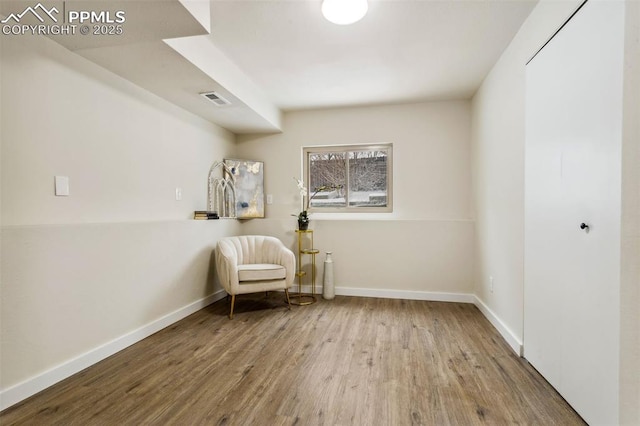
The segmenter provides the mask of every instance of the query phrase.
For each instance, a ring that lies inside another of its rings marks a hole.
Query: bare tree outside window
[[[350,172],[349,187],[349,205],[365,207],[371,206],[378,207],[385,207],[387,203],[387,151],[353,151],[349,153],[349,168]]]
[[[342,207],[346,206],[344,191],[347,181],[347,164],[346,162],[347,154],[343,152],[327,152],[321,153],[308,154],[309,176],[309,190],[313,193],[320,187],[335,188],[329,191],[324,191],[317,194],[311,201],[311,207]]]
[[[313,193],[319,188],[331,188],[315,194],[309,206],[317,211],[391,211],[391,162],[392,144],[384,145],[362,145],[318,147],[308,147],[304,149],[305,159],[305,175],[307,179],[309,192]]]

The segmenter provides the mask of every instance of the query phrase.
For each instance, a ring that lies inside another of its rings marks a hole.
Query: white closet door
[[[586,421],[593,425],[618,423],[620,237],[622,93],[623,84],[624,2],[589,0],[527,66],[525,206],[525,296],[524,345],[525,357],[563,396]],[[580,228],[581,222],[589,226],[585,229]]]

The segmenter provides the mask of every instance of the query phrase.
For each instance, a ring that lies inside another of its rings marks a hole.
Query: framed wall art
[[[260,218],[264,218],[264,163],[260,161],[245,160],[237,159],[224,159],[225,167],[225,173],[231,173],[235,179],[235,211],[237,219]]]

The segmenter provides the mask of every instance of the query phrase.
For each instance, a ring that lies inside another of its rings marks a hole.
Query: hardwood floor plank
[[[529,364],[516,356],[474,305],[450,303],[344,297],[287,310],[282,293],[239,296],[233,320],[228,320],[228,302],[220,301],[103,361],[0,413],[1,425],[139,425],[143,424],[272,425],[480,425],[545,424],[584,425],[583,421]]]

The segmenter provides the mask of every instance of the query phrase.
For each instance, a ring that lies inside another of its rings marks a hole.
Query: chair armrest
[[[239,285],[238,278],[237,255],[234,248],[227,245],[219,243],[216,248],[215,258],[216,260],[216,270],[221,284],[228,294],[235,294],[234,289]]]

